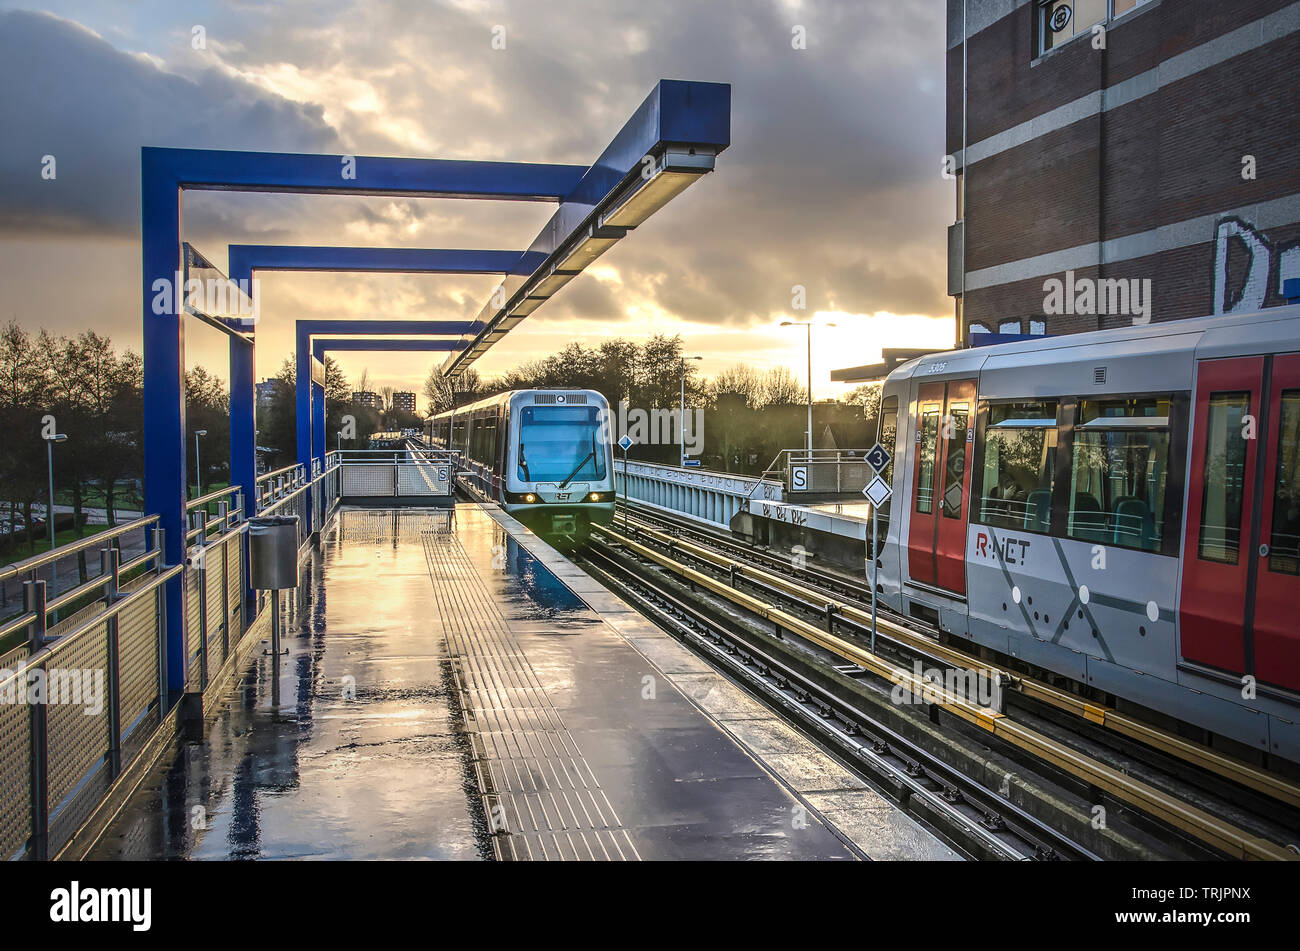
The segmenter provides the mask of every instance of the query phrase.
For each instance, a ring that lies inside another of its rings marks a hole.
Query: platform
[[[954,858],[952,851],[784,722],[512,519],[491,508],[463,504],[451,511],[342,509],[310,562],[310,577],[285,609],[287,655],[279,661],[279,705],[273,703],[272,658],[263,656],[235,686],[201,742],[181,743],[156,765],[96,846],[92,858],[393,858],[542,860]]]

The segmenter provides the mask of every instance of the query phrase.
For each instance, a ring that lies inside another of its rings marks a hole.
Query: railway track
[[[912,815],[968,858],[1012,860],[1091,860],[1099,857],[1081,843],[1054,829],[1005,796],[990,791],[899,732],[877,723],[850,701],[827,691],[795,664],[740,637],[679,594],[624,563],[617,552],[598,545],[587,550],[581,565],[587,570],[746,687],[782,711],[786,717],[835,752],[839,758],[901,804]]]
[[[938,704],[946,713],[1144,815],[1218,854],[1239,858],[1283,859],[1300,857],[1286,847],[1288,825],[1228,821],[1238,808],[1214,807],[1231,790],[1248,790],[1253,803],[1273,803],[1289,814],[1300,795],[1286,780],[1037,680],[994,667],[979,658],[940,642],[922,629],[885,614],[877,619],[883,649],[873,654],[860,641],[870,616],[855,602],[865,591],[845,577],[791,567],[788,562],[695,527],[681,526],[659,513],[649,517],[639,513],[601,531],[617,549],[799,637],[823,652],[919,694],[936,692],[895,658],[913,658],[952,670],[975,670],[997,679],[1005,694],[1031,707],[1013,717],[970,701],[959,692],[942,691]],[[1192,764],[1211,781],[1209,790],[1191,795],[1131,774],[1130,762],[1094,745],[1075,742],[1033,712],[1039,706],[1100,734],[1150,746],[1157,756]]]
[[[1283,776],[1249,763],[1039,679],[998,665],[965,650],[941,643],[940,632],[913,619],[904,618],[881,606],[878,611],[877,630],[887,642],[941,659],[955,667],[983,669],[998,673],[1016,698],[1058,710],[1094,727],[1120,735],[1178,763],[1186,764],[1227,781],[1235,792],[1245,788],[1258,796],[1300,811],[1300,785]],[[657,540],[664,544],[670,539],[684,553],[727,569],[733,562],[746,571],[759,566],[778,593],[799,600],[813,594],[827,601],[849,624],[869,625],[869,612],[863,608],[871,596],[867,585],[839,574],[810,567],[794,567],[789,559],[754,549],[721,535],[659,513],[638,511],[634,523],[637,530],[655,536],[655,523],[670,529],[670,536],[660,532]],[[682,533],[692,536],[699,544],[693,546],[682,542]],[[717,558],[718,552],[730,557]]]

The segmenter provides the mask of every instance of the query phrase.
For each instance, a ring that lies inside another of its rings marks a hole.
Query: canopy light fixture
[[[653,173],[647,178],[639,170],[620,194],[600,218],[601,227],[609,226],[635,228],[701,177],[714,169],[715,153],[704,149],[693,149],[688,151],[669,150],[657,159]]]

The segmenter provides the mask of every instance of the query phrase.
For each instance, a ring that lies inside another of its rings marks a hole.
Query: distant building
[[[400,391],[393,394],[393,409],[400,412],[408,413],[414,415],[416,411],[416,394],[413,392]]]
[[[282,381],[277,379],[268,379],[255,384],[256,401],[258,406],[265,406],[273,402],[276,398],[281,387]]]
[[[954,298],[958,346],[980,332],[1065,334],[1220,313],[1247,312],[1284,303],[1283,280],[1300,276],[1300,182],[1295,173],[1295,91],[1300,82],[1300,40],[1296,6],[1286,0],[1179,0],[948,0],[946,170],[956,178],[956,221],[948,231],[948,293]]]
[[[382,408],[380,404],[380,396],[375,392],[367,390],[355,391],[352,394],[352,402],[357,405],[378,409]]]

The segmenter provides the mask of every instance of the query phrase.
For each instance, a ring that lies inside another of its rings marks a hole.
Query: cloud
[[[26,233],[100,233],[112,237],[139,231],[139,151],[142,145],[328,151],[337,149],[338,136],[323,120],[321,107],[284,100],[212,68],[187,78],[165,71],[150,57],[125,53],[78,24],[46,14],[14,11],[0,13],[0,88],[7,90],[0,102],[0,125],[5,131],[5,148],[0,151],[0,229]],[[54,156],[56,179],[42,179],[42,158]]]
[[[532,3],[337,0],[321,4],[225,5],[205,9],[208,50],[192,51],[188,20],[140,18],[118,28],[112,12],[89,3],[72,14],[88,26],[41,13],[0,13],[0,111],[7,142],[0,154],[0,233],[114,238],[120,250],[139,230],[139,148],[141,144],[583,163],[593,160],[660,77],[730,82],[733,88],[732,145],[709,174],[599,261],[613,278],[576,280],[524,325],[619,327],[637,335],[651,319],[736,331],[790,315],[792,285],[806,287],[808,309],[947,315],[945,234],[952,217],[952,185],[938,175],[943,147],[944,27],[942,6],[932,4],[659,0]],[[472,247],[525,247],[550,214],[547,205],[202,193],[186,197],[186,234],[218,258],[230,242]],[[380,316],[473,316],[483,300],[475,283],[449,278],[389,290],[385,279],[327,275],[276,298],[294,301],[301,317],[371,311]],[[105,308],[129,340],[139,332],[139,303],[128,293]],[[40,159],[47,153],[57,157],[58,180],[41,181]],[[805,27],[808,49],[791,48],[791,29]],[[24,276],[0,263],[0,275],[10,287]],[[492,48],[493,28],[504,27],[505,49]]]

